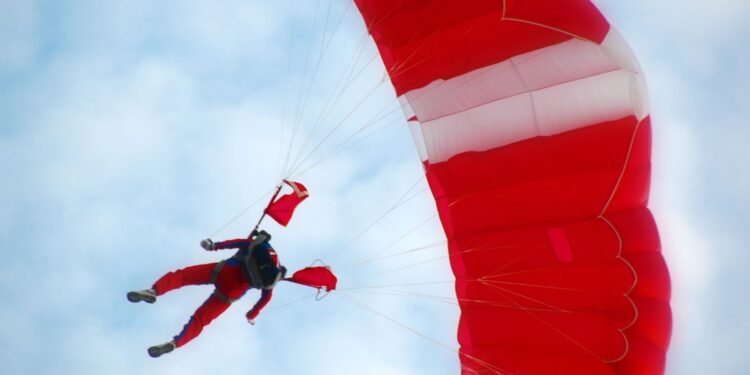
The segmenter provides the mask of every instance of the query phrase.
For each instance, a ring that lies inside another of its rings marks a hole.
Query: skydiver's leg
[[[230,304],[217,298],[212,295],[199,307],[189,321],[184,327],[181,333],[174,337],[174,344],[179,348],[199,335],[204,327],[225,311],[230,305]]]
[[[209,284],[211,279],[211,274],[216,264],[215,262],[210,264],[195,265],[167,273],[154,283],[153,288],[157,295],[162,295],[168,292],[186,285],[200,285]]]

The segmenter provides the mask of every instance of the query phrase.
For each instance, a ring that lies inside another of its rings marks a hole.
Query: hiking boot
[[[176,346],[173,340],[172,341],[166,342],[162,344],[152,346],[152,347],[148,348],[148,353],[151,357],[156,358],[162,355],[170,352],[174,350]]]
[[[147,290],[136,291],[132,291],[127,294],[127,298],[130,302],[135,303],[142,301],[144,301],[151,304],[155,303],[157,298],[156,291],[152,289],[145,289]]]

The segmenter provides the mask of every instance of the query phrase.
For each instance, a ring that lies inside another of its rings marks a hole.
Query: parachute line
[[[334,257],[338,256],[341,252],[345,250],[365,234],[396,209],[401,206],[409,200],[404,200],[413,189],[424,179],[421,175],[397,200],[394,204],[375,220],[348,242],[341,248],[332,254],[333,258]]]
[[[285,165],[282,163],[286,123],[287,109],[289,103],[290,87],[291,83],[289,78],[291,70],[291,64],[293,52],[293,47],[296,28],[295,29],[296,23],[294,20],[297,12],[298,4],[295,0],[291,0],[290,18],[292,22],[288,44],[286,67],[284,77],[284,90],[282,110],[282,117],[277,160],[277,176],[276,180],[281,180],[283,177]]]
[[[387,129],[395,124],[404,121],[400,117],[394,120],[359,138],[360,139],[353,140],[354,137],[358,135],[371,126],[376,123],[372,123],[362,128],[355,133],[346,140],[335,147],[327,154],[301,171],[299,172],[292,172],[290,178],[298,178],[314,168],[338,155],[342,152],[360,143],[383,130]]]
[[[481,247],[477,247],[446,255],[434,258],[408,265],[395,269],[376,274],[376,277],[404,270],[441,260],[448,259],[453,257],[470,253],[493,250],[511,249],[518,248],[515,246],[493,246],[485,247],[479,246]]]
[[[571,337],[561,330],[532,311],[522,306],[515,301],[511,299],[503,293],[501,288],[491,286],[495,292],[509,302],[516,305],[520,309],[550,328],[595,358],[607,364],[607,360],[606,360],[578,341]]]
[[[504,264],[500,267],[487,274],[484,278],[488,278],[507,275],[509,274],[498,274],[498,273],[519,262],[525,259],[543,249],[548,247],[549,245],[548,243],[544,243],[523,254],[519,257],[511,261]],[[558,265],[554,267],[559,267]]]
[[[295,160],[304,153],[307,144],[317,132],[323,120],[329,116],[332,110],[346,91],[350,88],[350,86],[378,56],[377,52],[370,60],[356,75],[352,76],[368,39],[369,33],[365,32],[356,53],[350,61],[340,78],[332,93],[329,95],[328,99],[316,121],[304,144]],[[343,81],[344,85],[340,90],[337,96],[336,91]],[[290,169],[284,174],[289,178],[292,173]],[[357,111],[360,105],[356,105],[352,113]],[[377,24],[388,17],[384,16],[381,20],[374,24]],[[378,86],[386,81],[385,77],[380,82]],[[330,100],[336,98],[333,102]],[[351,1],[347,8],[351,5]],[[347,117],[351,116],[351,112]],[[345,12],[342,15],[342,20]],[[369,94],[366,97],[373,95]],[[292,165],[296,164],[295,161]]]
[[[374,262],[382,260],[396,257],[414,253],[439,247],[448,243],[444,240],[442,240],[437,242],[430,244],[413,248],[408,250],[379,257],[364,262],[360,262],[337,268],[339,270],[358,267]]]
[[[402,240],[415,232],[420,228],[428,223],[434,219],[438,217],[438,213],[435,213],[416,225],[411,228],[395,240],[379,250],[374,254],[370,257],[362,261],[365,262],[375,258],[381,254],[385,251],[391,248],[396,244]]]
[[[313,22],[313,26],[307,49],[307,55],[304,60],[305,62],[303,74],[298,93],[296,103],[296,108],[292,124],[292,128],[291,139],[289,143],[284,166],[284,170],[286,171],[296,138],[298,131],[299,123],[298,121],[300,106],[309,68],[309,60],[312,52],[313,42],[317,28],[318,19],[317,15],[320,4],[320,0],[316,0],[315,16]]]
[[[454,354],[458,352],[458,355],[470,359],[495,374],[499,374],[503,375],[508,373],[494,365],[464,353],[461,353],[459,349],[434,339],[402,322],[395,319],[367,305],[353,297],[342,294],[338,294],[341,298],[363,309],[411,332],[419,337],[440,347]]]
[[[304,301],[315,297],[315,294],[311,294],[304,297],[288,302],[270,309],[265,310],[260,314],[264,315],[268,313],[281,310],[286,308],[292,305],[297,304]]]
[[[341,128],[352,115],[356,113],[359,109],[379,88],[383,86],[384,81],[380,81],[380,82],[370,89],[357,103],[352,110],[347,113],[345,117],[336,124],[326,135],[318,144],[315,148],[306,155],[303,160],[305,160],[314,154],[333,134]],[[292,172],[288,170],[286,178],[290,173]]]
[[[225,224],[207,238],[212,238],[214,237],[229,226],[246,213],[253,208],[262,201],[273,192],[277,188],[273,187],[275,188],[270,189],[265,193],[245,208]]]
[[[337,97],[336,95],[342,83],[344,83],[348,72],[356,66],[368,36],[365,34],[362,39],[358,48],[358,53],[352,55],[352,57],[347,64],[340,77],[330,94],[329,94],[325,104],[322,108],[306,137],[301,148],[292,165],[296,164],[298,159],[305,151],[308,145],[317,133],[322,125],[324,120],[328,117],[335,106],[338,102],[340,95]],[[342,92],[348,88],[344,85],[342,89]],[[338,98],[334,101],[332,100]]]
[[[438,285],[441,284],[451,284],[455,283],[455,280],[447,280],[449,281],[415,282],[406,283],[402,284],[380,285],[358,286],[342,288],[337,288],[337,290],[357,290],[370,289],[391,288],[395,287],[416,286]],[[470,281],[479,281],[477,280],[467,280]]]
[[[571,313],[573,312],[562,308],[540,300],[528,296],[522,293],[515,292],[505,288],[495,285],[493,285],[484,281],[479,281],[483,284],[491,288],[514,295],[518,297],[522,298],[535,303],[541,305],[551,308],[558,312]]]
[[[400,297],[409,297],[425,299],[454,306],[460,306],[459,302],[467,304],[474,304],[491,307],[515,310],[521,311],[522,309],[514,305],[505,304],[489,300],[482,300],[461,298],[457,298],[454,296],[439,296],[393,289],[383,289],[379,290],[355,290],[350,292],[371,295],[380,295]],[[551,313],[549,312],[559,313],[560,309],[547,309],[535,307],[523,307],[527,309],[534,311]]]
[[[379,113],[374,116],[372,120],[367,123],[334,148],[328,153],[312,164],[299,172],[298,171],[314,154],[325,142],[329,136],[341,126],[345,120],[339,123],[334,130],[309,153],[303,159],[299,159],[300,153],[295,160],[291,169],[285,178],[291,178],[298,177],[340,153],[355,144],[360,142],[379,131],[403,120],[399,118],[377,130],[359,139],[353,139],[358,135],[368,128],[390,115],[399,111],[400,106],[378,117],[382,113],[393,103],[397,103],[398,98],[394,98],[392,102],[387,103]],[[335,96],[335,92],[342,81],[341,79],[334,89],[334,95],[329,96],[329,99],[319,117],[304,143],[303,151],[319,129],[322,124],[321,120],[327,118],[331,110],[349,87],[352,82],[347,82],[342,90]],[[487,70],[447,91],[446,94],[451,93],[463,87],[480,79],[491,78],[502,74],[513,68],[513,67],[498,71]],[[523,60],[516,63],[514,65],[522,64],[546,54],[546,53],[539,54],[527,57]],[[411,99],[416,100],[426,95],[429,92],[424,92]],[[350,113],[347,117],[357,112],[361,105],[357,105]],[[438,85],[444,85],[449,81],[441,81]],[[331,99],[335,97],[337,98],[332,103]],[[368,98],[375,92],[365,96]],[[345,70],[351,72],[351,69]]]
[[[335,30],[327,42],[326,41],[326,34],[328,27],[328,19],[330,15],[332,0],[330,0],[329,3],[328,11],[324,25],[324,30],[321,37],[321,47],[311,80],[307,90],[298,121],[298,122],[302,123],[306,111],[312,89],[317,78],[320,66],[324,56],[334,37],[343,19],[351,5],[351,3],[349,3],[343,12]],[[300,150],[300,155],[304,149],[305,145],[304,143]],[[293,161],[292,166],[295,164]],[[298,127],[301,124],[297,124]]]
[[[300,154],[304,151],[311,138],[316,132],[316,130],[323,114],[326,113],[328,107],[330,103],[330,99],[336,91],[342,80],[344,76],[342,74],[340,79],[329,96],[329,100],[327,101],[313,126],[311,132],[307,136],[300,150]],[[349,2],[346,9],[342,13],[334,31],[323,48],[319,59],[320,60],[328,49],[337,33],[345,17],[353,2]],[[364,44],[364,37],[361,43]],[[332,2],[333,1],[329,2],[329,7]],[[347,68],[345,71],[349,69]],[[317,69],[316,72],[317,75]]]
[[[559,32],[560,33],[574,38],[580,40],[592,43],[597,43],[592,40],[586,38],[577,34],[555,27],[537,22],[516,18],[503,16],[502,21],[509,21],[523,23],[539,27],[553,31]]]
[[[639,120],[634,129],[634,130],[624,162],[618,178],[607,201],[601,211],[599,216],[602,217],[606,212],[615,196],[624,177],[625,172],[629,163],[635,142],[642,120]]]
[[[399,106],[380,117],[373,116],[373,120],[370,121],[337,146],[331,151],[316,162],[311,165],[300,172],[296,172],[315,152],[311,153],[300,162],[295,161],[296,167],[295,166],[286,178],[293,178],[298,177],[307,172],[314,167],[322,163],[339,154],[344,150],[352,145],[360,142],[369,136],[369,135],[357,140],[350,144],[348,142],[363,131],[376,123],[382,119],[398,111],[402,108]],[[449,94],[463,87],[480,79],[488,79],[502,74],[515,68],[511,67],[498,71],[487,70],[452,88],[443,94]],[[521,61],[513,64],[519,65],[540,57],[549,52],[538,54],[526,57]],[[399,102],[397,97],[391,102],[387,103],[379,114],[385,111],[390,104]],[[426,91],[418,95],[414,96],[411,100],[416,100],[430,93]],[[403,120],[399,118],[383,127],[383,129]],[[446,84],[448,80],[444,80],[438,83],[439,87]],[[317,121],[313,134],[319,129],[319,121]],[[333,105],[335,105],[343,92],[342,90]],[[496,100],[508,99],[506,98],[501,98]],[[359,108],[354,108],[355,112]],[[322,145],[323,141],[316,149]],[[488,76],[489,72],[493,74]],[[324,109],[328,106],[328,102]],[[306,140],[305,144],[309,143]]]
[[[608,361],[608,363],[612,363],[617,362],[625,358],[629,352],[629,341],[627,335],[625,335],[624,331],[632,326],[637,322],[640,313],[637,306],[630,295],[637,285],[638,283],[638,273],[630,262],[622,256],[623,244],[622,237],[614,224],[602,215],[600,219],[606,223],[612,229],[618,240],[619,246],[618,256],[617,258],[625,264],[630,270],[633,275],[633,282],[628,290],[623,295],[630,303],[633,308],[634,313],[633,318],[629,324],[619,329],[620,334],[622,335],[625,342],[625,351],[621,356],[615,359]]]

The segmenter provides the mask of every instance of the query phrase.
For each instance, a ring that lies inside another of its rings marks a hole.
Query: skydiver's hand
[[[202,248],[208,251],[212,251],[215,250],[215,246],[212,240],[210,239],[205,239],[201,241],[200,244]]]
[[[253,319],[247,318],[247,321],[249,324],[254,326],[255,324],[255,320]]]

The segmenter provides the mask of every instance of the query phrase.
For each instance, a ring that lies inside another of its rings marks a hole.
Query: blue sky
[[[207,287],[184,289],[166,296],[153,306],[131,305],[123,299],[126,291],[147,286],[164,272],[183,266],[220,260],[224,254],[206,254],[197,245],[273,186],[277,175],[281,123],[292,124],[299,91],[306,64],[313,71],[329,3],[328,35],[345,9],[343,21],[320,65],[300,123],[313,124],[347,62],[358,50],[365,30],[345,1],[321,1],[317,16],[313,0],[292,11],[291,1],[41,1],[1,0],[0,5],[0,217],[0,294],[6,302],[0,305],[0,360],[9,373],[110,374],[204,373],[215,369],[227,374],[271,371],[275,373],[362,373],[417,374],[458,373],[454,353],[335,296],[285,305],[312,294],[303,287],[284,285],[254,328],[246,325],[243,315],[257,297],[250,292],[185,348],[156,361],[146,357],[145,348],[173,336],[211,290]],[[651,206],[658,221],[673,281],[674,331],[668,366],[669,374],[746,374],[750,303],[746,299],[750,202],[750,153],[745,144],[750,137],[750,82],[749,3],[739,0],[600,1],[595,2],[629,41],[639,57],[649,81],[654,121],[654,173]],[[341,269],[342,285],[362,285],[375,278],[395,284],[408,280],[439,281],[433,275],[449,272],[444,258],[406,271],[392,272],[399,263],[375,262],[361,268],[347,266],[376,254],[408,228],[430,218],[435,208],[418,177],[422,169],[405,125],[398,121],[301,176],[312,192],[287,230],[268,224],[285,263],[295,270],[321,257]],[[379,84],[382,69],[371,44],[366,42],[358,66],[367,67],[331,112],[330,123],[340,122],[372,86],[375,93],[319,151],[323,155],[383,108],[394,108],[392,88]],[[455,305],[349,292],[354,297],[447,346],[455,346]],[[388,251],[404,250],[434,242],[442,233],[436,220],[432,220]],[[260,207],[255,207],[214,237],[242,236],[255,221]],[[411,199],[346,249],[346,244],[396,202],[416,182]],[[435,284],[419,292],[451,296],[451,285]],[[412,263],[439,258],[440,248],[410,257]],[[390,116],[372,130],[393,121]],[[281,144],[291,141],[288,129]],[[307,54],[311,36],[315,47]]]

